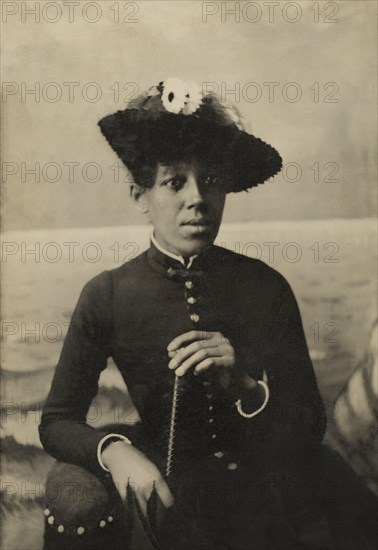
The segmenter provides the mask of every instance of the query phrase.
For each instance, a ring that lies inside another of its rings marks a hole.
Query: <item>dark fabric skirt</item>
[[[100,480],[79,466],[57,463],[50,473],[46,489],[45,538],[45,550],[106,550],[109,546],[116,550],[150,550],[157,547],[164,550],[368,550],[375,548],[376,532],[375,499],[361,484],[357,477],[337,454],[324,447],[320,463],[317,459],[305,469],[284,463],[278,456],[274,466],[250,463],[236,465],[225,456],[218,460],[212,457],[182,466],[169,481],[175,500],[174,506],[165,512],[157,499],[156,517],[158,544],[148,531],[149,525],[144,525],[135,508],[122,502],[110,478]]]

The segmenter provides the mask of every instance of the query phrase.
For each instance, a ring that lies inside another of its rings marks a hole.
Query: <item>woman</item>
[[[320,540],[322,515],[319,505],[322,495],[320,448],[325,428],[325,417],[295,298],[286,280],[266,264],[215,246],[227,193],[246,190],[266,181],[281,169],[281,158],[274,148],[244,131],[236,109],[223,106],[214,95],[203,95],[196,85],[169,78],[131,103],[127,109],[100,120],[101,131],[134,177],[130,195],[136,207],[148,216],[153,226],[150,249],[117,269],[101,273],[85,286],[76,307],[39,428],[44,448],[60,461],[49,478],[59,485],[58,497],[48,499],[46,514],[46,548],[105,548],[108,543],[124,549],[126,542],[139,549],[150,544],[166,549],[289,550],[326,547]],[[99,376],[111,355],[117,364],[142,419],[136,427],[121,425],[97,432],[85,423],[88,408],[96,393]],[[66,489],[74,478],[78,487],[91,486],[97,497],[77,500]],[[146,534],[137,540],[135,533],[141,524]],[[164,512],[156,519],[156,510]]]

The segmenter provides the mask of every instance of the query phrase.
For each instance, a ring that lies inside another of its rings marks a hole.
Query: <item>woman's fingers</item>
[[[141,510],[144,515],[147,516],[147,503],[152,493],[154,486],[161,503],[165,509],[169,508],[174,504],[174,499],[172,494],[167,484],[162,477],[156,481],[150,483],[143,487],[137,487],[130,481],[130,489],[134,491],[135,497],[139,504]],[[127,490],[126,488],[125,493],[127,499]]]
[[[210,357],[212,358],[208,358],[201,362],[196,366],[194,370],[194,374],[199,374],[204,371],[208,369],[217,366],[223,367],[224,365],[225,367],[223,357]]]
[[[147,500],[144,494],[143,494],[136,490],[135,495],[139,505],[142,512],[145,517],[147,516]]]
[[[227,346],[230,346],[230,341],[219,332],[206,332],[192,331],[174,339],[168,347],[168,355],[172,360],[169,365],[172,368],[176,368],[180,362],[181,362],[203,348]],[[191,341],[185,345],[181,339],[188,337]],[[181,342],[181,347],[171,346],[175,342]]]
[[[181,363],[179,367],[176,370],[176,376],[182,376],[189,370],[206,361],[207,368],[214,366],[216,358],[220,358],[224,356],[221,349],[215,347],[213,348],[204,348],[195,353],[187,359]]]
[[[188,332],[184,333],[173,339],[167,347],[168,352],[176,351],[185,346],[189,343],[199,340],[207,340],[211,338],[216,334],[215,332],[199,331],[192,330]]]
[[[235,364],[234,352],[233,348],[228,339],[223,336],[220,332],[212,332],[190,331],[179,336],[174,339],[167,348],[170,359],[168,366],[170,369],[175,370],[177,376],[182,376],[191,369],[195,368],[195,374],[217,365],[221,367],[231,367]]]
[[[214,350],[214,356],[219,354],[215,351],[219,346],[219,342],[214,338],[207,340],[202,340],[194,342],[176,352],[168,364],[168,368],[174,369],[178,367],[183,365],[186,360],[190,359],[195,356],[202,357],[197,354],[205,354],[202,359],[209,355],[209,350]]]
[[[166,509],[170,508],[173,504],[174,502],[174,498],[167,484],[163,478],[162,478],[156,482],[155,486],[159,497],[163,505]]]
[[[113,478],[114,483],[122,500],[124,501],[126,499],[127,495],[127,484],[122,482],[119,482]]]

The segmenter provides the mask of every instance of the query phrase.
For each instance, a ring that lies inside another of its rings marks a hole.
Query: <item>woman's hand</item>
[[[169,369],[175,369],[176,376],[181,376],[190,370],[194,368],[194,374],[198,374],[211,368],[216,367],[229,370],[235,366],[235,354],[234,349],[228,339],[219,332],[215,332],[197,331],[193,330],[177,337],[167,346],[168,354],[171,359],[168,365]]]
[[[122,499],[125,500],[126,496],[128,480],[133,488],[143,513],[146,515],[147,511],[147,502],[153,489],[154,483],[158,495],[164,507],[169,509],[173,504],[174,500],[169,488],[156,466],[141,452],[131,445],[123,441],[118,441],[110,444],[102,453],[102,459],[104,464],[109,470],[115,485]]]
[[[171,359],[168,365],[170,369],[176,369],[176,376],[181,376],[194,368],[194,374],[198,374],[214,367],[219,367],[219,383],[225,389],[229,388],[231,383],[231,372],[233,372],[234,379],[240,387],[246,390],[254,398],[254,390],[258,388],[256,380],[239,368],[236,368],[236,364],[235,351],[229,340],[219,332],[194,331],[190,331],[175,338],[167,347],[168,353]]]

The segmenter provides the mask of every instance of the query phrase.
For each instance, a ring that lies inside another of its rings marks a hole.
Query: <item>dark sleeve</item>
[[[103,272],[85,285],[73,314],[53,380],[50,392],[43,410],[39,431],[42,444],[46,451],[60,461],[81,465],[96,474],[104,474],[97,460],[97,447],[99,442],[108,432],[98,431],[86,424],[86,418],[89,407],[98,390],[98,381],[101,371],[105,369],[111,350],[112,321],[111,316],[111,300],[112,286],[109,272]]]
[[[280,306],[277,313],[276,329],[273,340],[273,351],[272,361],[267,369],[271,394],[270,410],[271,414],[271,421],[282,427],[287,432],[289,436],[301,446],[308,446],[319,445],[324,436],[326,425],[326,418],[324,406],[321,398],[312,363],[309,354],[297,301],[287,281],[283,279]]]

